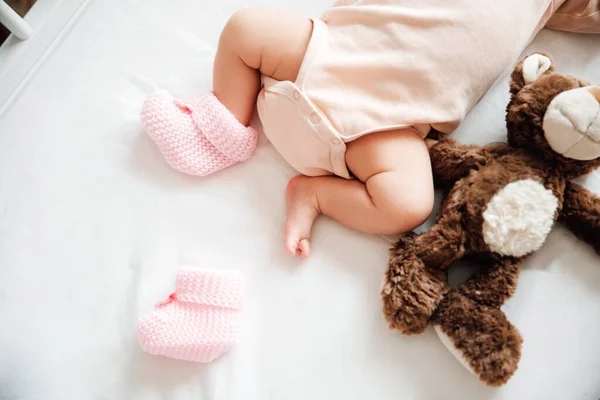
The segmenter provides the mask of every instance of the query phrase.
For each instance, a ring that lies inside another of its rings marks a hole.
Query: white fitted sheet
[[[185,99],[193,99],[210,88],[212,61],[220,29],[235,10],[247,6],[273,7],[317,17],[325,5],[319,0],[300,2],[269,0],[107,0],[79,1],[58,1],[53,18],[63,18],[67,23],[54,29],[53,41],[35,34],[1,74],[0,137],[0,399],[238,399],[242,400],[367,399],[600,399],[600,258],[561,226],[553,231],[543,249],[525,263],[516,295],[503,308],[525,338],[519,372],[501,389],[487,388],[465,370],[446,349],[432,329],[417,337],[406,337],[388,329],[380,311],[379,284],[386,264],[388,243],[384,238],[359,234],[322,217],[314,227],[313,254],[307,262],[291,258],[283,252],[284,187],[294,172],[263,137],[251,161],[204,179],[183,176],[167,167],[152,142],[141,131],[138,115],[144,97],[161,87]],[[209,366],[148,356],[139,349],[136,336],[136,319],[172,290],[177,266],[182,264],[243,269],[249,286],[241,340],[233,351]],[[545,50],[554,54],[559,70],[600,83],[600,37],[542,31],[527,51]],[[506,76],[469,116],[454,137],[464,142],[484,143],[504,139],[504,110],[508,100]],[[582,181],[590,189],[600,195],[600,172]],[[27,49],[39,49],[34,58]]]

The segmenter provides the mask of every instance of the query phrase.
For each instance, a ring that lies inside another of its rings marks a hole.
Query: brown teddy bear
[[[504,384],[515,372],[520,358],[522,339],[518,331],[507,319],[500,307],[515,292],[521,262],[527,255],[541,248],[555,220],[561,220],[581,239],[589,243],[600,255],[600,198],[570,180],[600,167],[600,87],[593,87],[579,79],[554,73],[554,65],[549,55],[538,52],[519,62],[512,74],[510,86],[511,100],[507,108],[508,144],[484,146],[463,145],[441,135],[428,143],[436,184],[450,188],[437,216],[436,223],[430,230],[419,235],[412,233],[401,237],[392,249],[381,292],[384,314],[391,327],[408,334],[420,334],[430,321],[442,341],[465,366],[487,384],[497,386]],[[485,265],[483,269],[457,288],[451,290],[447,284],[447,269],[453,262],[468,256]]]

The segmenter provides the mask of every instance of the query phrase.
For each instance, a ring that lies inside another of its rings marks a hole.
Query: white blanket
[[[210,88],[212,63],[220,30],[234,10],[247,6],[273,7],[317,17],[325,6],[324,1],[230,0],[111,0],[74,2],[65,0],[52,9],[53,18],[68,21],[51,40],[38,34],[24,44],[0,79],[4,104],[0,104],[0,399],[237,399],[241,400],[370,399],[600,399],[600,257],[561,226],[554,229],[543,249],[525,262],[516,294],[503,308],[525,338],[520,368],[508,384],[499,389],[487,388],[460,365],[446,349],[431,329],[417,337],[406,337],[387,328],[380,309],[379,284],[386,265],[389,242],[382,237],[359,234],[321,217],[314,228],[313,253],[308,261],[291,258],[283,250],[284,187],[294,172],[263,137],[252,160],[208,178],[187,177],[170,169],[139,125],[140,104],[148,94],[161,87],[184,99],[194,99]],[[136,336],[136,320],[172,290],[177,269],[181,264],[243,269],[248,287],[241,338],[234,350],[208,366],[149,356],[140,350]],[[546,50],[555,56],[558,70],[600,83],[600,37],[542,31],[527,51]],[[454,137],[464,142],[486,143],[505,139],[504,110],[509,98],[506,76],[469,116]],[[36,42],[50,43],[33,63],[19,65],[19,59],[29,59]],[[600,172],[582,182],[600,195]],[[22,72],[23,81],[5,82],[17,71]]]

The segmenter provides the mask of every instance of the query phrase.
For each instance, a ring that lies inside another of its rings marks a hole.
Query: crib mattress
[[[307,261],[291,258],[283,250],[284,188],[294,172],[262,136],[256,153],[247,163],[206,178],[187,177],[170,169],[139,125],[141,101],[159,87],[191,101],[211,87],[212,63],[220,30],[234,10],[248,6],[272,7],[317,17],[324,6],[321,1],[283,2],[272,0],[145,0],[63,1],[57,1],[52,18],[65,20],[48,35],[35,34],[9,62],[0,76],[0,245],[0,399],[238,399],[242,400],[361,399],[600,399],[600,257],[561,226],[553,230],[544,247],[524,264],[516,294],[503,309],[525,338],[519,370],[503,388],[487,388],[459,364],[430,329],[420,336],[406,337],[388,328],[380,310],[379,284],[387,262],[388,238],[359,234],[321,217],[314,228],[313,253]],[[138,318],[172,290],[176,272],[180,265],[242,269],[248,284],[241,339],[233,350],[209,366],[145,355],[137,344],[136,325]],[[600,83],[600,37],[542,31],[527,51],[544,50],[554,54],[559,70]],[[462,142],[482,143],[505,140],[504,110],[508,100],[508,79],[504,76],[468,117],[454,137]],[[600,195],[600,173],[596,172],[581,182]],[[455,277],[470,270],[459,267]]]

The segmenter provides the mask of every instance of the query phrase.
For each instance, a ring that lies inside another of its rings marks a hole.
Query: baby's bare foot
[[[286,251],[295,256],[299,252],[303,258],[307,258],[310,253],[310,244],[309,240],[313,223],[320,212],[319,210],[315,187],[311,177],[298,176],[289,181],[286,191],[287,217],[285,228],[285,245]]]

